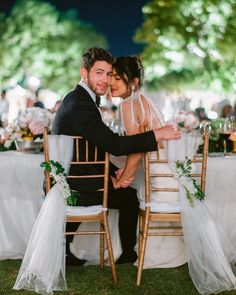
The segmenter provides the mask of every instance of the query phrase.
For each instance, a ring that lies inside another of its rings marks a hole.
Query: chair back
[[[146,204],[151,202],[151,193],[162,194],[178,194],[179,191],[178,186],[178,181],[174,179],[175,175],[168,167],[168,159],[161,159],[159,152],[148,152],[144,154],[145,172],[145,202]],[[200,185],[202,191],[205,192],[206,178],[207,159],[208,155],[208,151],[209,133],[207,126],[203,135],[203,150],[202,154],[198,154],[196,149],[192,161],[195,165],[197,169],[197,172],[191,174],[191,177],[195,179]],[[165,183],[163,184],[158,184],[158,187],[152,185],[153,182],[158,183],[158,178],[160,179],[160,183]],[[152,172],[152,166],[155,165],[155,172]],[[167,187],[164,185],[168,183]],[[172,185],[169,184],[172,183]]]
[[[87,206],[77,206],[67,207],[66,222],[77,223],[85,222],[86,223],[99,222],[100,226],[99,229],[93,228],[87,230],[65,231],[66,235],[100,235],[100,268],[104,267],[105,240],[107,247],[113,280],[116,284],[117,282],[116,269],[114,259],[107,215],[108,184],[109,178],[109,156],[107,152],[103,153],[99,151],[97,147],[92,144],[86,139],[80,136],[73,136],[66,139],[69,145],[72,139],[73,143],[71,146],[73,157],[69,160],[69,164],[64,161],[69,168],[69,172],[67,175],[67,180],[72,191],[80,193],[79,187],[81,184],[86,191],[88,196],[94,191],[102,193],[103,197],[102,205],[93,206],[94,204]],[[63,139],[64,135],[48,135],[48,130],[44,127],[44,151],[45,161],[47,162],[53,159],[50,147],[50,139],[58,139],[57,137]],[[52,178],[49,172],[45,171],[46,187],[46,192],[50,190],[52,183]],[[78,183],[80,184],[75,188],[69,184]],[[92,182],[92,188],[88,187]],[[93,185],[98,183],[97,187]]]
[[[162,159],[159,152],[148,152],[144,154],[145,172],[145,201],[140,203],[139,218],[139,254],[137,278],[137,285],[140,285],[142,276],[147,239],[150,236],[182,236],[183,234],[181,222],[181,217],[180,202],[178,202],[179,183],[175,178],[174,180],[175,174],[169,169],[168,160],[164,158]],[[208,153],[208,143],[209,139],[208,128],[206,128],[204,135],[203,153],[200,155],[195,152],[192,162],[197,166],[197,172],[190,174],[192,178],[196,179],[200,186],[202,191],[205,192],[207,159]],[[152,202],[152,197],[156,198],[154,202]]]
[[[73,140],[73,158],[71,159],[69,164],[70,168],[67,178],[69,184],[77,182],[84,183],[89,183],[93,180],[97,181],[99,179],[100,183],[99,188],[94,190],[103,193],[103,208],[107,208],[108,189],[109,173],[109,155],[107,152],[103,153],[99,152],[97,146],[92,145],[88,140],[80,136],[71,136]],[[50,154],[50,150],[49,146],[50,142],[50,137],[57,137],[61,135],[49,135],[46,126],[44,129],[44,153],[45,161],[50,161],[52,158]],[[46,171],[45,174],[46,188],[46,192],[48,192],[52,185],[52,178],[49,172]],[[76,190],[71,184],[71,190],[79,193],[80,190],[76,187]],[[93,190],[88,188],[86,191],[93,191]]]

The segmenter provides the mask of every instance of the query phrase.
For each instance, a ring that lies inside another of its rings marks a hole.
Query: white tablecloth
[[[236,221],[236,212],[235,214],[236,206],[236,155],[231,156],[226,156],[225,158],[219,157],[216,158],[212,157],[208,158],[207,168],[206,189],[206,202],[214,220],[216,222],[220,224],[233,244],[236,248],[236,231],[235,227]]]
[[[44,158],[42,154],[30,154],[14,151],[0,152],[0,259],[17,259],[23,257],[28,241],[32,229],[42,203],[44,194],[43,189],[43,181],[44,177],[43,170],[40,165]]]
[[[44,194],[43,189],[43,169],[39,166],[43,159],[43,155],[39,154],[38,155],[15,152],[2,152],[0,155],[0,259],[5,259],[9,258],[13,259],[22,258],[34,223],[41,206]],[[236,156],[223,158],[217,157],[208,157],[207,174],[206,197],[206,202],[215,221],[221,224],[234,245],[236,245],[236,232],[235,228],[236,220],[235,207],[236,209]]]

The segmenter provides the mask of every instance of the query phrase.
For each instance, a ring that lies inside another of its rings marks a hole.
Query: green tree
[[[135,41],[145,43],[144,50],[142,56],[147,69],[146,74],[148,81],[151,85],[161,85],[167,87],[175,87],[179,84],[183,86],[187,83],[203,87],[218,87],[218,90],[222,89],[232,90],[232,86],[236,88],[236,67],[235,63],[236,53],[236,0],[151,0],[143,7],[144,21],[143,26],[136,32]]]
[[[107,47],[107,42],[103,35],[97,33],[95,28],[91,25],[80,21],[75,11],[71,10],[63,14],[58,11],[51,5],[45,2],[34,0],[24,0],[17,2],[9,16],[0,15],[0,34],[1,38],[0,59],[0,83],[3,87],[7,87],[19,81],[25,81],[26,78],[32,75],[38,77],[41,81],[43,87],[48,88],[61,93],[73,87],[79,78],[80,59],[85,49],[94,46]]]

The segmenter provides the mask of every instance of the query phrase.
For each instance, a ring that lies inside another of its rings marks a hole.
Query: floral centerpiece
[[[33,108],[28,108],[24,111],[20,113],[18,117],[10,124],[6,127],[2,135],[2,140],[4,144],[4,149],[14,149],[14,142],[19,141],[42,141],[43,134],[43,130],[44,126],[48,127],[51,131],[53,116],[48,110],[37,107],[31,107]]]
[[[199,126],[199,119],[191,112],[187,112],[183,111],[174,115],[173,119],[171,119],[168,123],[173,125],[177,127],[181,130],[186,132],[194,130],[198,128]]]

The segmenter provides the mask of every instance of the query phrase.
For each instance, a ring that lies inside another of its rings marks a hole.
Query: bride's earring
[[[133,84],[131,87],[131,96],[134,94],[135,90],[135,86]]]

